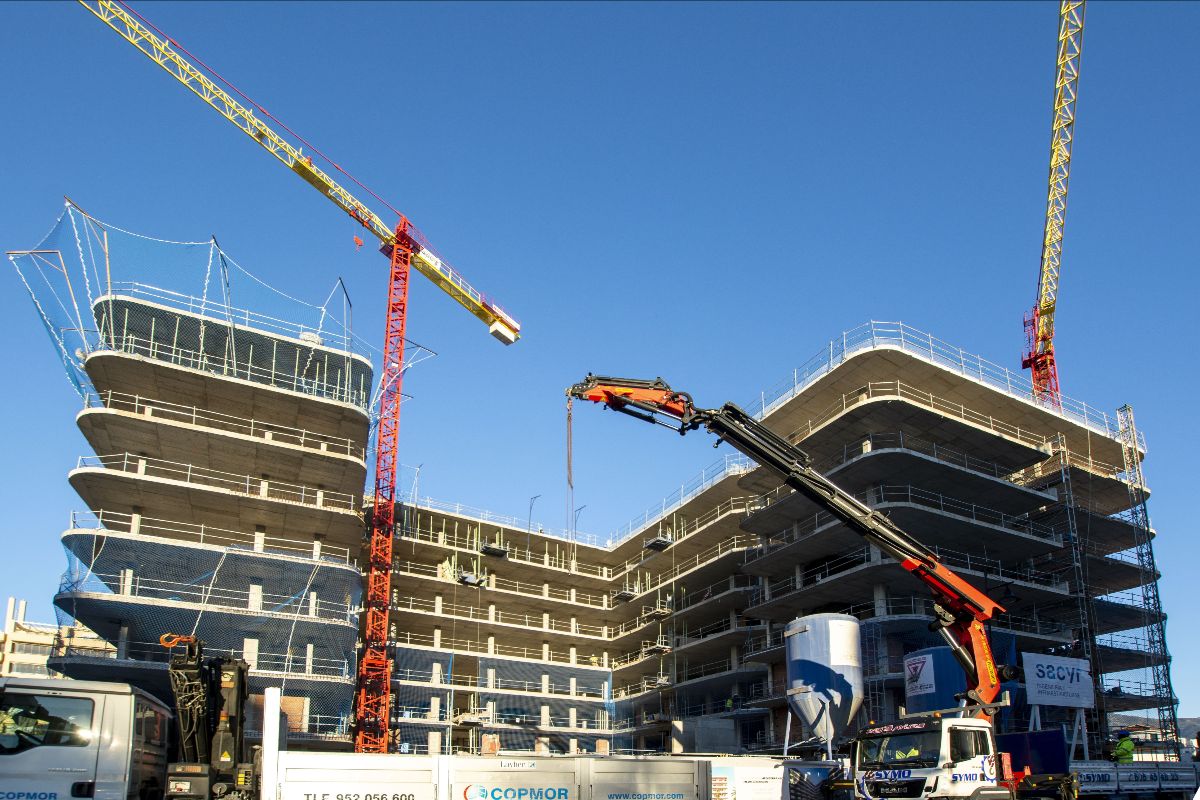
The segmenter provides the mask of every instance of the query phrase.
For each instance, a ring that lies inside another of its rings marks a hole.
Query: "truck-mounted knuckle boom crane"
[[[567,396],[599,403],[620,412],[685,433],[702,427],[781,478],[789,487],[816,502],[867,541],[889,555],[930,589],[934,597],[935,618],[929,626],[944,637],[968,677],[965,696],[965,714],[988,720],[994,715],[1002,681],[1016,676],[1015,668],[995,664],[984,623],[1005,609],[942,563],[938,556],[881,513],[870,508],[813,468],[808,455],[733,403],[727,403],[718,409],[696,409],[689,394],[673,390],[665,381],[607,377],[590,375],[567,390]]]

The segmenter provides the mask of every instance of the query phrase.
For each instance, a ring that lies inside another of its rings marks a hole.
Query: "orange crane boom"
[[[379,239],[382,252],[390,258],[390,271],[380,387],[374,493],[365,595],[364,645],[358,668],[358,688],[355,705],[355,749],[360,752],[388,752],[389,742],[389,715],[391,668],[387,642],[398,441],[410,269],[414,267],[488,326],[490,334],[507,345],[520,337],[520,324],[501,307],[470,285],[463,276],[441,259],[404,215],[391,227],[317,165],[300,148],[265,124],[254,112],[266,113],[208,67],[201,69],[180,54],[188,52],[120,0],[79,0],[80,4],[120,35]],[[246,102],[241,102],[221,85],[226,85]]]
[[[688,394],[672,390],[662,379],[651,380],[590,376],[566,390],[567,396],[595,402],[622,413],[684,433],[703,427],[780,478],[789,487],[818,504],[867,541],[889,555],[930,590],[934,598],[934,618],[929,627],[944,637],[967,677],[967,689],[963,697],[967,714],[988,720],[995,714],[1002,681],[1015,677],[1015,668],[996,664],[984,624],[1006,609],[943,564],[938,556],[889,519],[847,493],[811,466],[809,456],[731,402],[718,409],[697,409]]]

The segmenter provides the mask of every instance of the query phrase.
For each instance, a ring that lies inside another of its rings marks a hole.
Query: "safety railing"
[[[431,514],[416,514],[404,517],[397,524],[396,533],[398,537],[470,552],[478,552],[481,544],[492,541],[482,537],[478,528],[473,532],[456,532],[453,528],[443,525],[435,528]],[[586,576],[607,579],[612,577],[614,571],[611,567],[580,561],[572,556],[570,547],[563,553],[537,552],[517,544],[523,535],[514,533],[512,537],[503,540],[503,546],[507,549],[506,560],[550,568]],[[422,505],[419,510],[429,511],[425,504],[426,500],[422,498]]]
[[[1104,693],[1107,697],[1119,697],[1123,695],[1129,695],[1141,698],[1159,698],[1159,692],[1153,683],[1142,681],[1104,676],[1101,679],[1101,686]]]
[[[627,684],[614,688],[612,694],[613,700],[619,700],[653,691],[659,691],[669,686],[671,682],[669,676],[661,675],[656,677],[646,678],[640,681]]]
[[[559,602],[599,609],[607,608],[607,595],[591,593],[578,590],[501,578],[495,575],[484,574],[479,576],[489,590],[502,591],[520,595],[532,599],[542,600],[549,599]],[[459,574],[448,564],[429,564],[397,560],[393,561],[393,571],[399,574],[417,577],[428,577],[452,583],[459,583]]]
[[[93,305],[101,307],[113,299],[119,299],[123,296],[140,299],[147,299],[154,303],[191,314],[206,317],[217,325],[236,325],[277,334],[342,353],[351,352],[369,361],[370,355],[364,346],[361,350],[353,340],[353,334],[343,328],[339,321],[326,318],[329,324],[342,329],[330,331],[312,327],[246,309],[235,307],[215,298],[199,298],[138,282],[113,282],[108,294],[97,299]],[[340,340],[340,346],[325,346],[323,342],[328,335]],[[312,337],[317,337],[317,341],[309,342]]]
[[[145,457],[126,452],[112,455],[94,456],[83,456],[78,459],[77,468],[99,468],[220,489],[242,495],[264,498],[322,509],[361,514],[355,495],[318,489],[284,482],[225,472],[167,460]]]
[[[785,629],[779,628],[775,630],[765,634],[749,637],[743,647],[743,651],[746,658],[763,653],[778,647],[782,647],[784,642],[783,634]]]
[[[980,523],[1042,539],[1057,545],[1063,544],[1062,536],[1050,526],[950,497],[911,486],[881,485],[854,494],[855,498],[866,505],[874,507],[885,504],[909,504],[933,510],[974,523]],[[787,532],[774,537],[767,543],[751,550],[746,559],[747,564],[774,555],[777,550],[801,541],[834,524],[840,524],[835,516],[824,510],[795,523]],[[781,486],[758,498],[750,508],[750,514],[763,510],[795,494],[791,487]]]
[[[593,638],[609,639],[607,627],[545,617],[538,614],[522,614],[500,610],[496,607],[482,608],[446,602],[438,603],[432,598],[392,597],[391,607],[392,611],[417,611],[457,619],[492,622],[520,627],[535,631],[552,631]]]
[[[547,647],[525,647],[493,643],[490,647],[487,641],[448,637],[441,637],[437,639],[431,635],[406,631],[393,633],[389,638],[389,645],[409,646],[469,653],[479,655],[495,655],[532,660],[537,660],[568,664],[572,663],[569,651],[555,649]]]
[[[882,348],[899,349],[929,363],[953,371],[1003,393],[1041,408],[1046,412],[1067,418],[1104,436],[1120,440],[1120,427],[1117,419],[1081,401],[1060,395],[1056,402],[1035,392],[1029,377],[1012,371],[901,322],[870,321],[842,333],[802,365],[794,369],[789,378],[762,392],[743,407],[763,417],[779,408],[836,367],[860,352]]]
[[[802,571],[799,576],[791,575],[768,583],[765,590],[757,589],[751,594],[750,605],[753,606],[780,599],[818,584],[834,576],[871,563],[871,548],[865,546],[809,567]],[[955,569],[985,575],[992,579],[1033,585],[1063,593],[1067,592],[1067,584],[1054,574],[1041,572],[1021,566],[1015,566],[993,559],[973,554],[956,552],[930,546],[931,551],[945,564]],[[890,565],[892,561],[884,560],[878,563]]]
[[[753,576],[737,574],[729,578],[717,581],[711,584],[693,590],[689,589],[686,593],[674,600],[674,608],[676,612],[684,610],[734,591],[744,591],[758,585],[758,579]]]
[[[665,588],[676,579],[700,566],[734,553],[740,553],[757,543],[758,537],[738,534],[728,538],[687,559],[677,563],[671,569],[652,575],[627,577],[623,585],[624,589],[639,595]],[[721,515],[740,512],[728,508],[729,504],[722,504],[728,509]]]
[[[878,450],[899,449],[927,456],[939,461],[964,468],[990,477],[1005,478],[1015,472],[1014,468],[968,454],[957,449],[899,431],[868,434],[844,445],[841,452],[814,465],[816,469],[824,473],[851,460]]]
[[[752,625],[740,620],[735,622],[728,617],[723,618],[699,627],[678,631],[679,625],[674,640],[674,646],[680,648],[717,636],[734,631],[741,633],[752,633],[762,627],[758,625]]]
[[[613,533],[605,544],[610,547],[614,547],[656,524],[692,499],[726,478],[743,474],[753,469],[756,464],[747,457],[740,454],[726,454],[723,458],[704,468],[699,474],[680,486],[678,490],[664,497],[658,506],[650,508]]]
[[[520,519],[514,516],[501,514],[469,505],[438,500],[427,496],[414,496],[409,492],[401,492],[399,501],[420,509],[445,513],[496,526],[503,529],[500,533],[507,539],[514,539],[531,535],[535,532],[539,536],[554,538],[575,544],[593,547],[603,547],[607,544],[594,534],[577,532],[567,529],[548,529],[539,523]]]
[[[277,673],[301,677],[332,678],[353,681],[355,677],[355,665],[352,660],[314,656],[310,658],[304,653],[285,654],[275,653],[249,653],[240,649],[223,648],[206,645],[204,651],[208,656],[242,659],[248,661],[252,673]],[[100,649],[93,647],[83,647],[69,643],[55,647],[54,656],[62,658],[94,658],[152,664],[167,664],[173,655],[172,650],[152,642],[130,641],[119,650],[115,647]]]
[[[365,448],[346,437],[337,437],[313,432],[303,429],[224,414],[195,406],[186,406],[126,393],[105,390],[97,394],[87,393],[84,405],[89,408],[103,408],[154,419],[180,423],[256,438],[275,443],[298,446],[306,449],[351,457],[360,460],[365,459]]]
[[[309,618],[356,625],[356,611],[348,604],[301,593],[288,596],[270,593],[262,593],[208,584],[182,584],[178,582],[158,580],[137,574],[88,572],[84,578],[78,580],[65,575],[59,592],[93,594],[99,593],[111,598],[132,597],[143,599],[198,604],[212,611],[234,610],[285,616],[289,618]]]
[[[731,671],[738,668],[727,658],[696,665],[687,664],[681,667],[677,667],[676,673],[677,681],[681,683]]]
[[[312,377],[300,374],[300,363],[303,359],[296,357],[291,360],[291,371],[284,363],[277,364],[273,358],[269,368],[253,362],[248,358],[243,362],[217,353],[195,351],[172,344],[127,333],[112,335],[102,329],[93,351],[112,351],[145,357],[184,368],[230,378],[240,379],[274,388],[352,405],[364,412],[368,410],[371,388],[368,368],[359,372],[357,386],[351,385],[352,379],[337,363],[331,371],[328,361],[330,353],[326,352],[322,360],[314,360]],[[329,375],[332,370],[335,380],[331,381]]]
[[[185,541],[203,545],[211,545],[239,551],[255,552],[350,565],[356,564],[348,548],[320,543],[304,542],[263,534],[250,534],[207,525],[175,521],[109,511],[72,511],[70,517],[70,530],[92,530],[168,539],[174,541]]]

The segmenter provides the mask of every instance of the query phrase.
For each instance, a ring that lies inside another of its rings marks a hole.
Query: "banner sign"
[[[905,658],[905,690],[907,699],[915,696],[934,693],[936,689],[933,660],[932,654],[917,655]]]
[[[1077,708],[1095,708],[1094,686],[1087,660],[1029,653],[1022,653],[1028,705],[1038,705]]]

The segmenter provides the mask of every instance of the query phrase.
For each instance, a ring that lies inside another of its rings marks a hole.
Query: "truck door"
[[[75,797],[92,797],[99,749],[96,704],[90,697],[7,687],[0,691],[0,797],[47,797],[59,800]]]

